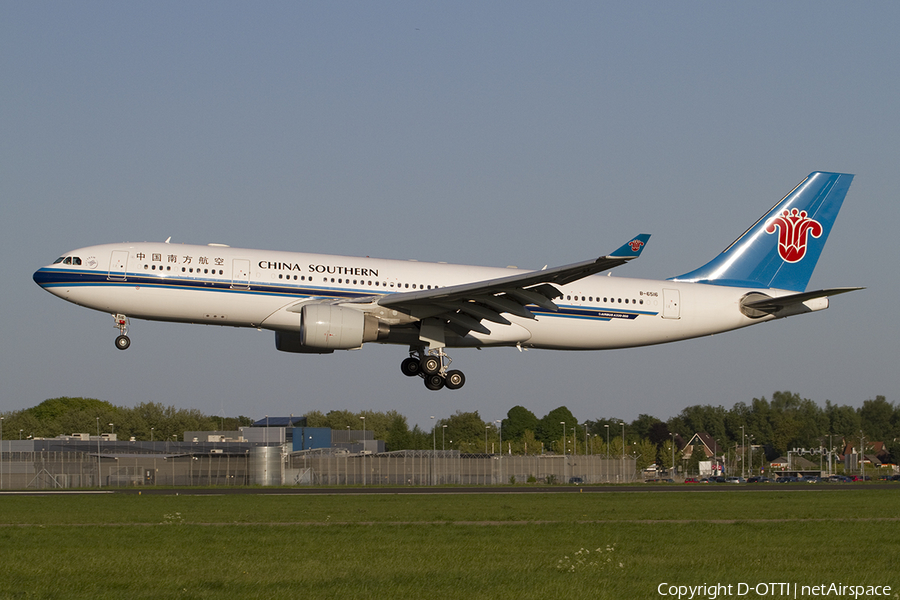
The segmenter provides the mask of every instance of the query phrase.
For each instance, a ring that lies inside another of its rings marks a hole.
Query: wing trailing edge
[[[461,336],[473,331],[486,335],[492,332],[482,321],[508,325],[510,321],[501,315],[505,313],[534,320],[533,307],[552,312],[559,310],[553,300],[562,295],[556,285],[564,285],[621,265],[640,256],[649,238],[650,234],[639,234],[609,254],[587,261],[522,273],[506,277],[428,290],[388,294],[375,299],[375,304],[403,312],[418,320],[429,322],[429,333],[422,341],[428,341],[430,347],[439,347],[443,344],[435,326],[439,322]]]

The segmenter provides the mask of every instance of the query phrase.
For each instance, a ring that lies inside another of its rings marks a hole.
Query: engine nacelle
[[[296,333],[275,331],[275,341],[276,349],[280,351],[294,353],[317,354],[330,354],[335,351],[332,349],[327,349],[304,346],[301,340],[300,334]]]
[[[300,339],[303,346],[321,349],[353,349],[361,347],[363,343],[375,341],[385,338],[389,332],[389,327],[381,322],[375,317],[354,309],[324,304],[309,304],[301,308],[301,326]]]

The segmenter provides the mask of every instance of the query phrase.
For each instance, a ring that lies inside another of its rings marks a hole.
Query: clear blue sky
[[[397,410],[427,428],[431,416],[478,410],[484,419],[498,419],[518,403],[541,415],[566,404],[580,420],[650,414],[666,419],[690,404],[730,405],[787,389],[818,402],[858,405],[879,393],[898,402],[900,328],[894,310],[898,286],[899,42],[900,3],[892,2],[617,3],[473,2],[438,3],[36,2],[1,1],[0,6],[0,244],[4,262],[0,363],[2,411],[23,408],[60,395],[95,397],[125,406],[153,400],[217,414],[260,416],[344,409]],[[276,353],[271,332],[134,321],[131,350],[116,351],[112,318],[58,300],[32,283],[31,273],[71,248],[116,241],[172,241],[531,268],[574,262],[606,253],[640,230],[654,235],[640,260],[615,270],[619,276],[667,278],[706,263],[813,169],[857,174],[810,287],[867,286],[867,290],[835,298],[829,310],[709,338],[644,349],[579,353],[457,350],[450,355],[470,380],[460,392],[430,392],[398,371],[406,348],[374,346],[326,357]]]

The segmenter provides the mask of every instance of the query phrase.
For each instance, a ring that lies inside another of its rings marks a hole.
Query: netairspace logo
[[[704,599],[711,600],[744,597],[751,593],[759,597],[805,598],[816,597],[853,598],[853,599],[891,596],[891,586],[862,585],[848,585],[841,583],[836,583],[813,585],[802,585],[795,583],[783,582],[722,584],[684,585],[675,585],[664,582],[657,587],[657,591],[660,596],[668,596],[682,600]]]

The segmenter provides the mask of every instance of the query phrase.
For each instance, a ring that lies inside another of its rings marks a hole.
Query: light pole
[[[560,422],[563,428],[562,443],[562,450],[564,457],[566,454],[566,423],[564,422]]]
[[[864,432],[860,431],[860,461],[859,459],[860,465],[860,470],[862,481],[865,481],[864,460],[865,460],[864,447],[864,438],[863,433]]]
[[[3,488],[2,471],[3,462],[2,445],[3,447],[2,440],[3,442],[2,433],[2,426],[4,417],[0,417],[0,490],[4,489]]]
[[[610,460],[609,449],[610,444],[609,439],[609,424],[605,424],[604,426],[606,430],[606,456],[605,467],[606,481],[608,484],[609,478],[609,458]]]
[[[577,455],[577,445],[576,438],[577,422],[575,427],[574,425],[573,428],[573,451],[572,456]]]
[[[753,477],[753,434],[747,435],[747,442],[750,446],[750,460],[747,461],[747,477]]]
[[[586,456],[588,453],[588,434],[587,423],[586,421],[583,425],[585,436],[585,448],[584,452]]]
[[[489,426],[485,426],[485,455],[487,455],[488,454],[487,443]]]
[[[498,458],[499,462],[498,464],[499,476],[499,480],[502,485],[503,480],[502,461],[502,420],[495,420],[498,426],[499,440],[499,454]]]
[[[442,452],[446,451],[445,450],[445,433],[447,426],[448,425],[444,424],[442,426]],[[502,446],[501,448],[501,453],[502,451]]]
[[[154,438],[154,429],[156,428],[151,427],[151,442],[153,442]]]
[[[743,424],[741,427],[742,432],[741,447],[742,474],[741,477],[745,479],[745,427]]]
[[[625,425],[624,421],[620,423],[622,428],[622,476],[624,482],[625,472]]]
[[[98,488],[101,487],[101,470],[100,447],[100,436],[99,417],[96,417],[97,437],[97,446],[98,468]]]
[[[670,470],[674,475],[675,461],[674,457],[675,451],[674,453],[675,447],[675,433],[673,432],[674,433],[670,433],[671,439],[672,437],[671,460],[671,465]]]
[[[833,468],[833,433],[829,433],[830,442],[829,445],[829,476],[834,475]]]
[[[362,439],[363,446],[362,459],[363,483],[364,487],[366,485],[366,481],[365,458],[366,456],[365,451],[366,447],[365,440],[366,442],[365,429],[365,416],[360,416],[362,423],[362,430],[363,434]]]
[[[563,483],[567,482],[566,481],[566,472],[567,468],[566,459],[566,422],[560,422],[563,428],[562,435],[561,443],[563,455]]]
[[[587,421],[583,425],[585,436],[585,446],[584,453],[586,456],[589,454],[588,445],[588,436]],[[590,465],[590,469],[591,473],[589,474],[588,479],[592,484],[593,482],[592,472],[593,464],[591,461]],[[588,460],[587,458],[584,460]]]
[[[434,464],[436,450],[435,433],[435,425],[434,416],[430,416],[432,423],[433,445],[433,451],[431,457],[431,472],[432,470],[431,479],[432,485],[436,484],[435,483]]]

